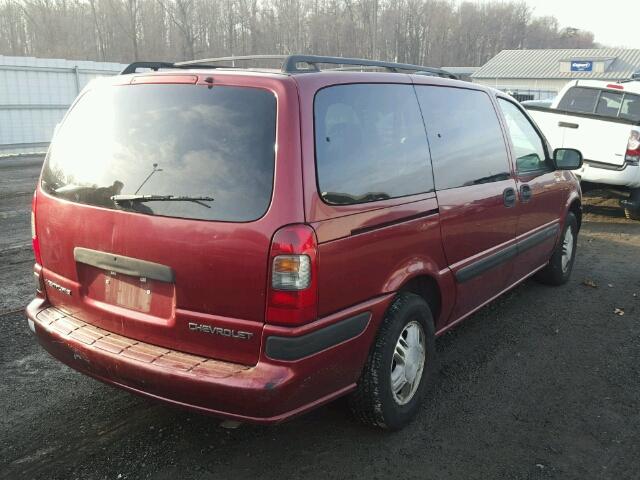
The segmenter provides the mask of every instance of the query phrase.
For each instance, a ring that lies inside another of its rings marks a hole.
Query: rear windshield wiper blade
[[[214,198],[209,196],[185,196],[163,195],[154,195],[150,194],[146,195],[136,194],[120,194],[111,196],[110,199],[116,203],[125,202],[142,202],[165,201],[184,201],[196,203],[210,209],[212,207],[203,202],[208,201],[214,201]]]

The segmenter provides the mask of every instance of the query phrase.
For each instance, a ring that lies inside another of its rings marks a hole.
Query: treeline
[[[306,53],[364,57],[437,66],[479,66],[503,49],[534,48],[594,48],[594,34],[572,28],[560,29],[555,17],[535,17],[525,2],[467,3],[439,0],[0,0],[0,54],[11,55],[126,62],[137,60],[182,60],[219,56],[270,53]]]

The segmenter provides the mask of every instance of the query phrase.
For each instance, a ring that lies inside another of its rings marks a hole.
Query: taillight
[[[317,241],[314,230],[305,224],[287,226],[277,231],[272,240],[270,256],[269,286],[266,315],[266,323],[287,326],[295,326],[310,322],[317,318],[317,276],[318,264]]]
[[[39,242],[37,234],[36,223],[36,217],[37,195],[37,190],[33,196],[32,204],[31,217],[31,232],[32,244],[35,260],[39,265],[42,265],[41,253],[40,248]]]
[[[636,127],[633,127],[629,138],[626,152],[625,156],[625,160],[628,164],[635,165],[640,165],[640,128]]]

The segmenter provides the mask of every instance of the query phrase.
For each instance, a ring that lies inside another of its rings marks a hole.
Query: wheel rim
[[[420,323],[416,321],[412,321],[405,326],[398,339],[395,347],[390,371],[391,387],[394,400],[401,405],[408,403],[414,396],[419,386],[424,368],[426,360],[425,333]]]
[[[570,265],[572,258],[574,246],[574,237],[572,228],[568,227],[565,233],[562,246],[562,268],[563,272],[567,271]]]

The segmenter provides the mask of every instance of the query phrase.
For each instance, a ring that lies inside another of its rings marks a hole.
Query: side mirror
[[[583,163],[583,157],[580,151],[572,148],[559,148],[554,150],[553,159],[557,170],[575,170],[581,168]]]

